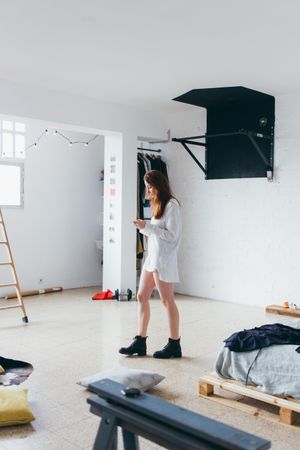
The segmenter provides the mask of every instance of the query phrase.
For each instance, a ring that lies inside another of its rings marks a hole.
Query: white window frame
[[[9,166],[16,166],[20,168],[20,190],[19,188],[20,196],[20,204],[18,205],[1,205],[0,203],[0,208],[6,208],[19,209],[24,207],[24,162],[20,162],[20,160],[15,158],[11,158],[3,159],[5,158],[0,158],[0,166],[6,165]]]
[[[14,119],[6,118],[8,117],[0,117],[0,138],[1,136],[0,143],[0,161],[14,160],[17,161],[24,161],[26,157],[26,151],[25,153],[26,144],[26,125],[23,121]],[[12,136],[12,144],[13,156],[3,156],[3,133],[10,133]],[[25,148],[24,149],[24,154],[22,157],[18,156],[16,156],[16,135],[20,135],[24,137]],[[3,128],[3,121],[12,122],[12,130],[8,130]],[[22,132],[15,129],[16,123],[20,123],[24,125],[25,127],[25,131]]]

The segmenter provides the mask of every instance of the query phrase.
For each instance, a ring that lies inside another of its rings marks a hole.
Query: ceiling
[[[1,2],[0,25],[1,54],[0,61],[0,77],[36,86],[40,86],[74,94],[78,94],[147,109],[168,112],[192,108],[171,100],[191,89],[240,85],[275,95],[300,92],[300,60],[299,56],[300,40],[300,2],[296,0],[254,0],[248,1],[236,0],[44,0],[11,0]]]

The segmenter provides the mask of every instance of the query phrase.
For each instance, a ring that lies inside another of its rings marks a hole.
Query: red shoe
[[[101,300],[114,299],[114,296],[112,291],[108,289],[106,291],[97,293],[92,297],[92,300]]]

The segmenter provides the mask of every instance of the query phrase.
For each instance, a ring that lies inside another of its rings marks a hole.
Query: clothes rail
[[[141,151],[152,152],[156,152],[160,153],[161,151],[161,149],[149,149],[141,147],[137,147],[137,150]]]

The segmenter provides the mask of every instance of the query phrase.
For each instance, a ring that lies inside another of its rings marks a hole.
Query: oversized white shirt
[[[150,272],[157,271],[159,275],[159,280],[166,282],[179,282],[177,258],[177,254],[180,243],[181,237],[182,220],[181,219],[181,209],[178,203],[175,199],[171,199],[167,204],[163,216],[159,219],[152,218],[150,222],[146,222],[145,227],[139,231],[148,237],[148,255],[144,263],[144,269]]]

